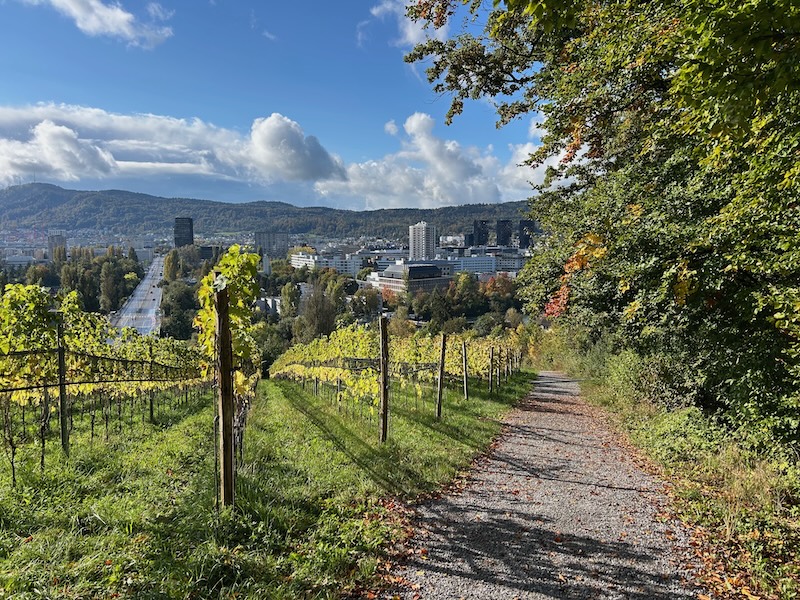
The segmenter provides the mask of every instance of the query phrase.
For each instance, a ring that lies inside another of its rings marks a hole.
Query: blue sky
[[[299,205],[325,205],[345,208],[428,207],[524,199],[529,193],[528,181],[541,179],[542,171],[517,166],[538,142],[535,120],[519,121],[499,131],[489,102],[472,102],[451,127],[443,124],[450,101],[433,93],[424,76],[424,66],[404,64],[403,55],[427,34],[405,18],[402,0],[291,3],[238,0],[163,0],[159,3],[127,0],[0,0],[0,186],[41,180],[76,189],[126,189],[165,196],[196,197],[227,201],[280,200]]]

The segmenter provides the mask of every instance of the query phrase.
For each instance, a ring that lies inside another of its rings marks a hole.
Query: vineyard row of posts
[[[277,360],[270,369],[271,377],[295,381],[304,386],[313,385],[314,394],[319,394],[319,386],[326,384],[335,388],[337,404],[346,400],[368,405],[371,411],[377,409],[379,416],[379,442],[387,441],[388,428],[390,380],[396,380],[402,388],[411,385],[418,396],[423,394],[422,382],[436,387],[436,419],[441,419],[443,391],[448,378],[462,386],[465,401],[469,399],[470,376],[486,380],[490,392],[521,366],[523,351],[520,337],[514,332],[495,338],[480,338],[467,335],[442,335],[438,338],[413,336],[393,338],[390,345],[386,318],[380,318],[376,327],[352,325],[334,332],[329,337],[316,339],[310,343],[292,347]]]
[[[103,429],[103,438],[108,441],[114,427],[120,435],[127,424],[129,438],[137,423],[155,425],[160,412],[190,403],[190,398],[201,394],[208,385],[200,370],[199,353],[178,341],[138,335],[134,330],[115,330],[104,316],[82,311],[75,292],[54,300],[43,288],[36,286],[8,285],[0,299],[0,320],[4,325],[0,338],[0,407],[3,441],[10,461],[12,484],[16,484],[16,464],[18,451],[39,445],[38,461],[42,470],[45,466],[46,442],[53,437],[51,422],[54,416],[59,421],[58,436],[64,454],[69,457],[71,436],[76,428],[86,433],[91,444],[99,435],[98,429]]]

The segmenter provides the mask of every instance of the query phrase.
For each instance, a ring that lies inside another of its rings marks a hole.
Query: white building
[[[290,261],[291,267],[298,268],[306,267],[310,270],[328,268],[332,268],[338,272],[347,274],[355,277],[364,265],[365,257],[358,254],[348,254],[344,256],[328,256],[316,254],[310,254],[302,252],[292,254]]]
[[[409,227],[409,260],[426,260],[435,258],[436,252],[436,228],[423,221]]]

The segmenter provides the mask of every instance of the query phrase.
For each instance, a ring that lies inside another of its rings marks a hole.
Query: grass
[[[435,491],[455,477],[499,433],[501,415],[530,387],[531,375],[519,374],[492,398],[474,381],[471,400],[465,402],[455,390],[446,393],[443,420],[435,421],[431,398],[413,400],[394,389],[389,442],[381,446],[377,439],[377,420],[367,407],[343,408],[325,394],[315,397],[290,383],[262,381],[248,424],[243,461],[238,470],[236,511],[215,511],[212,401],[210,395],[164,412],[159,426],[134,426],[135,436],[118,435],[89,444],[85,424],[76,421],[70,460],[63,460],[55,440],[48,444],[47,469],[41,474],[35,446],[18,454],[17,486],[12,489],[7,465],[0,476],[0,597],[29,598],[335,598],[373,585],[386,564],[387,548],[407,535],[392,499],[408,500]]]

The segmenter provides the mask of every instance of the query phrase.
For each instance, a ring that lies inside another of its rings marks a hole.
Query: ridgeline
[[[89,191],[68,190],[51,184],[35,183],[9,187],[0,191],[0,228],[33,228],[95,229],[131,233],[143,233],[171,228],[175,216],[191,216],[194,220],[195,231],[208,234],[223,231],[245,231],[274,230],[300,234],[314,234],[335,237],[351,237],[365,234],[393,239],[402,239],[408,235],[408,226],[422,220],[432,223],[443,236],[471,231],[473,220],[521,219],[527,207],[526,201],[497,204],[475,204],[429,209],[386,209],[370,211],[357,211],[320,207],[298,207],[287,203],[261,201],[236,204],[216,201],[184,198],[166,198],[119,190]]]

